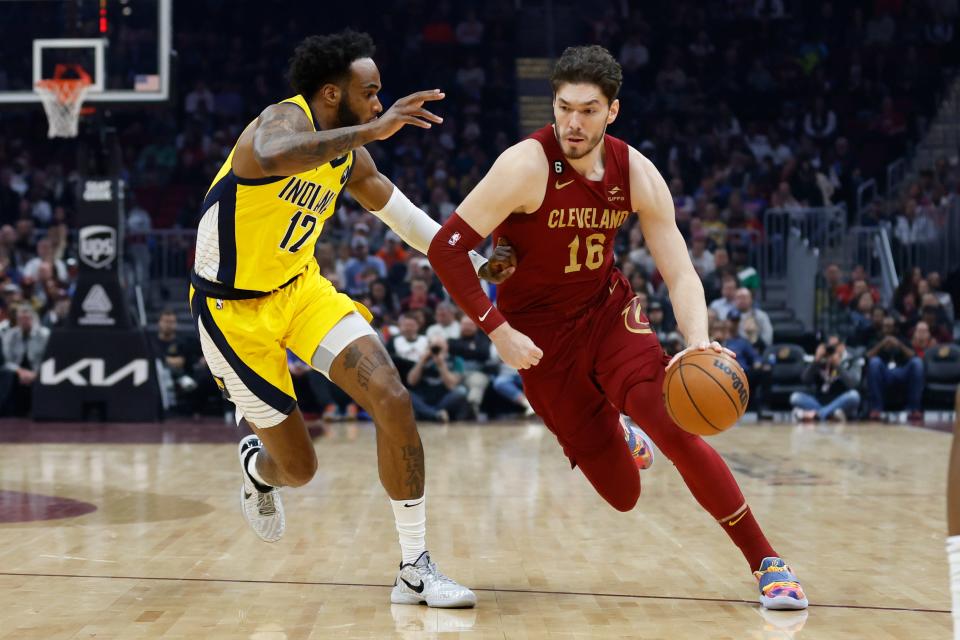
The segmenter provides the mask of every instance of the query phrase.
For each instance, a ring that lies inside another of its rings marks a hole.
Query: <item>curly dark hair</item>
[[[622,68],[606,48],[598,45],[568,47],[557,62],[551,76],[551,83],[555,94],[563,83],[588,83],[598,85],[611,104],[618,94],[622,83]]]
[[[338,84],[347,79],[350,66],[357,59],[373,57],[375,48],[372,38],[366,33],[346,29],[338,33],[307,37],[297,46],[289,62],[287,77],[294,91],[308,99],[323,85],[329,83]]]

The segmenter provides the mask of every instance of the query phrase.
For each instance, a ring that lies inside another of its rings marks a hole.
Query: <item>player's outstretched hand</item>
[[[445,94],[438,89],[414,93],[398,100],[384,113],[369,125],[374,128],[374,134],[377,140],[384,140],[393,135],[407,124],[427,129],[431,128],[432,123],[441,124],[443,119],[424,108],[424,103],[428,101],[436,101],[444,98]]]
[[[706,351],[708,348],[718,353],[723,353],[736,359],[736,354],[732,351],[722,346],[719,342],[715,341],[711,342],[704,341],[694,345],[689,346],[677,354],[671,359],[666,368],[667,371],[684,355],[689,352],[696,351]]]
[[[505,364],[519,370],[527,369],[537,365],[543,356],[542,350],[536,346],[530,338],[524,334],[513,329],[508,323],[504,322],[488,335],[496,348],[499,355]]]
[[[479,276],[486,281],[496,284],[500,284],[512,276],[516,269],[517,261],[516,254],[513,248],[505,238],[501,237],[487,263],[482,266],[479,271]]]

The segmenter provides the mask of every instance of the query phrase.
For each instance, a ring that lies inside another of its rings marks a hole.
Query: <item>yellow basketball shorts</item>
[[[321,276],[317,264],[312,260],[301,276],[285,287],[260,298],[241,300],[220,300],[190,288],[190,306],[199,333],[202,353],[223,395],[236,405],[238,412],[259,428],[275,426],[285,419],[297,405],[288,363],[287,348],[308,365],[320,342],[345,315],[358,310],[369,323],[371,315],[362,304],[356,303]]]

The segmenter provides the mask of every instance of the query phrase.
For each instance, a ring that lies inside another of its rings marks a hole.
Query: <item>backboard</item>
[[[85,101],[114,103],[165,101],[169,96],[172,17],[172,0],[1,0],[0,5],[0,24],[4,25],[0,48],[0,104],[32,103],[41,101],[34,90],[37,81],[51,77],[57,64],[79,64],[90,74],[93,83]]]

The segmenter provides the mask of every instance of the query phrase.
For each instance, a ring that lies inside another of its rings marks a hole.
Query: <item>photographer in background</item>
[[[856,415],[861,401],[858,389],[862,375],[862,360],[852,356],[837,336],[830,336],[825,343],[818,345],[814,356],[814,360],[805,370],[802,376],[803,383],[816,385],[816,395],[794,391],[789,400],[794,409],[794,418],[799,421],[825,420],[832,419],[842,422],[846,420],[847,416]]]
[[[448,342],[442,331],[434,331],[427,337],[428,347],[408,373],[406,379],[415,415],[418,420],[429,420],[447,423],[452,419],[461,419],[468,406],[466,388],[461,384],[464,377],[464,369],[462,360],[449,354]]]

